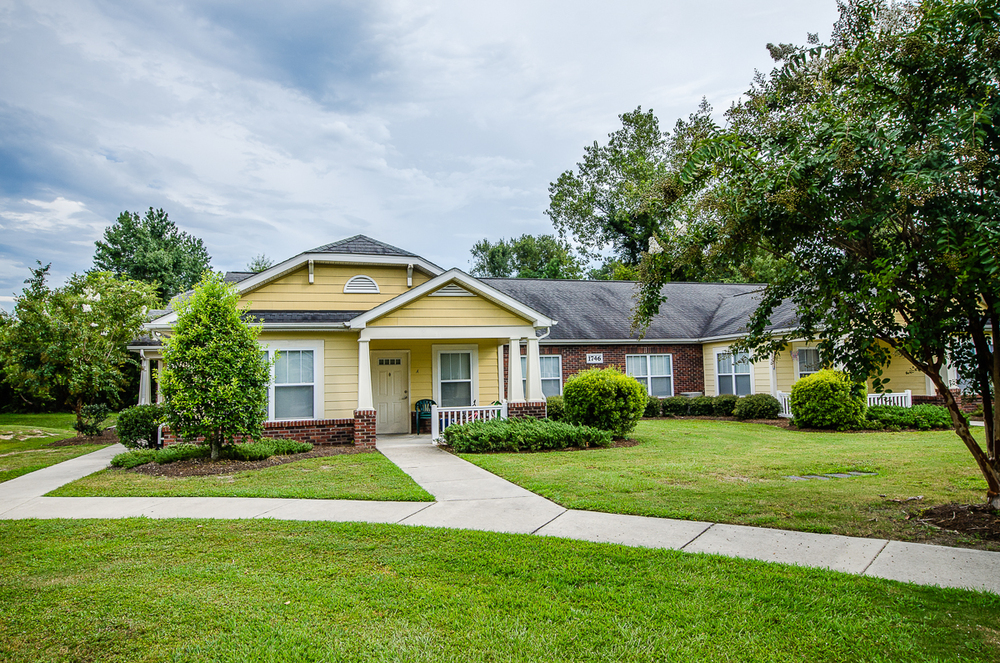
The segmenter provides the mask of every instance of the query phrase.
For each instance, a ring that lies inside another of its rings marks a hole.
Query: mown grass
[[[108,445],[78,445],[62,447],[47,447],[48,443],[75,436],[77,432],[72,428],[76,416],[71,413],[47,413],[43,414],[0,414],[0,483],[39,469],[95,451]]]
[[[128,497],[137,496],[254,497],[284,498],[384,500],[393,501],[433,501],[433,497],[421,488],[405,473],[378,452],[311,458],[260,469],[208,476],[169,477],[153,476],[112,468],[98,472],[56,489],[48,495],[68,497],[99,496]]]
[[[4,572],[0,577],[0,659],[13,662],[64,661],[647,661],[658,660],[809,661],[996,660],[1000,655],[1000,598],[990,594],[915,586],[818,570],[707,556],[537,537],[382,525],[240,521],[32,521],[0,523]]]
[[[600,450],[531,454],[461,455],[467,460],[570,508],[607,512],[742,524],[826,533],[931,541],[998,547],[962,537],[941,541],[941,533],[917,522],[912,514],[921,507],[954,502],[980,503],[987,487],[969,453],[953,432],[839,433],[791,431],[763,425],[723,421],[685,420],[642,420],[635,432],[640,446]],[[878,475],[830,480],[790,481],[786,476],[850,471],[874,472]]]

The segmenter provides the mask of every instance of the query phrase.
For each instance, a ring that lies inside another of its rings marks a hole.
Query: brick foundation
[[[540,345],[539,351],[540,355],[562,355],[562,375],[563,383],[574,374],[586,369],[615,367],[623,373],[626,368],[626,355],[641,354],[672,354],[674,394],[678,395],[684,392],[704,392],[704,364],[702,346],[698,344],[682,345],[636,344],[634,345],[574,345],[570,346]],[[509,395],[509,380],[508,375],[509,345],[504,345],[504,373],[505,393]],[[586,364],[587,353],[602,353],[604,362],[600,364]]]
[[[961,395],[957,390],[953,390],[954,397],[960,405],[962,410],[967,413],[971,413],[982,406],[982,400],[980,396],[965,395]],[[937,394],[932,396],[920,395],[914,395],[910,397],[914,405],[925,404],[945,406],[945,400],[943,396]]]
[[[353,439],[355,447],[361,449],[374,449],[376,442],[376,410],[355,410],[353,424]]]
[[[541,419],[547,417],[547,405],[546,401],[527,401],[529,402],[509,403],[507,405],[509,418],[534,418]]]
[[[354,443],[355,419],[328,419],[324,420],[275,421],[264,423],[264,437],[268,438],[291,439],[301,442],[306,442],[316,445],[350,445]],[[178,443],[177,436],[166,426],[163,430],[163,442],[165,446]],[[204,440],[200,437],[198,443]],[[236,440],[243,441],[243,437]]]

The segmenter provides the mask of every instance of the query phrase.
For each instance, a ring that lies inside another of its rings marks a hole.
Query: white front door
[[[408,358],[406,353],[380,353],[372,357],[373,369],[373,397],[376,413],[376,433],[382,434],[395,433],[408,433],[410,429],[410,420],[408,390]]]

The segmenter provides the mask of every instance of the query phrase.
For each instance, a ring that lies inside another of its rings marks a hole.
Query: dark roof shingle
[[[408,257],[420,257],[414,254],[360,234],[312,249],[307,253],[327,253],[373,255],[403,256]]]

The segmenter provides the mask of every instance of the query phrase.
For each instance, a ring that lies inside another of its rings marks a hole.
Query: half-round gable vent
[[[344,288],[344,293],[352,294],[365,293],[380,293],[379,287],[373,279],[367,276],[359,275],[349,279]]]

